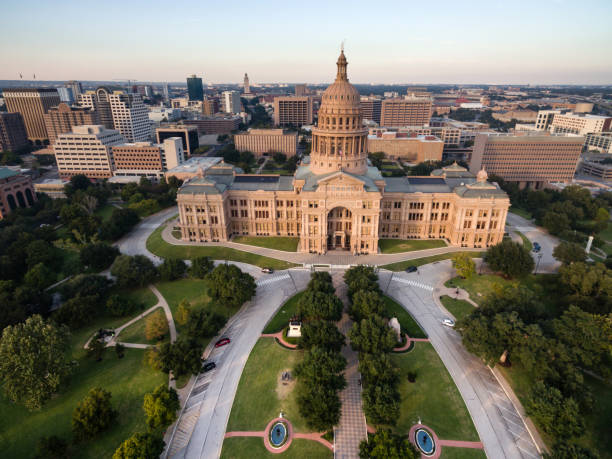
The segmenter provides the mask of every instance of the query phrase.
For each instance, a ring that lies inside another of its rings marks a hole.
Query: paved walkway
[[[358,371],[358,353],[347,344],[341,350],[348,363],[344,374],[348,386],[339,394],[342,405],[340,422],[338,426],[334,428],[335,458],[340,459],[350,459],[359,458],[359,443],[367,437],[367,428],[362,406],[360,375]],[[348,296],[347,287],[343,279],[343,271],[331,273],[337,296],[341,299],[345,306],[342,318],[338,325],[342,333],[347,337],[352,323],[346,311],[348,307]]]
[[[433,459],[437,459],[442,455],[444,446],[457,448],[480,449],[484,449],[482,442],[451,440],[446,440],[440,439],[432,428],[421,423],[412,426],[408,434],[410,443],[416,446],[415,436],[416,430],[423,429],[430,433],[433,438],[435,449],[433,454],[429,456],[420,455],[422,457],[427,457]]]
[[[429,342],[429,338],[412,338],[407,334],[405,334],[406,339],[406,343],[403,346],[399,347],[393,349],[393,352],[402,352],[408,349],[410,346],[412,342]]]
[[[293,344],[288,342],[284,340],[283,333],[283,331],[280,332],[272,334],[262,334],[261,337],[272,338],[274,338],[279,341],[279,343],[283,346],[291,349],[295,349],[298,347],[297,344]]]

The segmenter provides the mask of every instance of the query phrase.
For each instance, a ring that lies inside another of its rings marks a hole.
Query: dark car
[[[214,362],[207,362],[203,364],[203,371],[206,372],[213,370],[215,367],[216,369],[216,363]]]
[[[230,343],[232,341],[228,338],[226,337],[221,339],[215,343],[215,346],[216,348],[221,347]]]
[[[408,273],[418,272],[418,268],[415,266],[408,266],[405,271]]]
[[[535,252],[539,252],[541,249],[541,247],[539,243],[537,242],[533,242],[533,251]]]

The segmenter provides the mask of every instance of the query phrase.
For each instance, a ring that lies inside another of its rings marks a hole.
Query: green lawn
[[[168,342],[170,341],[170,336],[168,331],[163,339],[159,341],[154,339],[149,341],[146,337],[145,332],[146,321],[150,314],[154,314],[160,311],[163,313],[163,308],[157,308],[146,316],[121,331],[118,338],[119,342],[148,344],[158,344]]]
[[[82,268],[80,260],[80,255],[78,251],[65,248],[56,248],[60,251],[61,257],[61,263],[62,265],[60,270],[57,274],[57,281],[61,280],[70,275],[74,275],[82,272]]]
[[[437,239],[433,240],[418,240],[416,239],[412,240],[390,239],[379,239],[379,248],[382,253],[399,253],[443,247],[447,246],[446,241]]]
[[[72,458],[93,458],[110,457],[121,442],[135,432],[145,430],[144,415],[142,409],[143,396],[159,385],[167,382],[167,376],[150,368],[143,363],[143,351],[138,349],[126,349],[124,359],[118,359],[112,349],[107,350],[102,361],[98,362],[86,357],[83,345],[95,330],[101,327],[116,326],[128,319],[122,318],[101,317],[94,320],[91,325],[75,332],[71,339],[72,356],[78,363],[73,374],[65,387],[38,412],[29,412],[21,406],[12,404],[0,395],[0,446],[3,457],[19,458],[32,456],[34,445],[41,436],[57,435],[67,439],[71,438],[71,415],[78,402],[82,400],[91,388],[99,386],[111,392],[113,406],[118,412],[117,420],[110,429],[99,436],[72,449]]]
[[[407,434],[412,426],[421,418],[422,423],[433,428],[440,439],[471,441],[479,441],[478,435],[462,398],[447,370],[434,349],[430,343],[418,342],[410,353],[391,355],[400,370],[400,383],[399,388],[401,396],[400,415],[395,429],[398,433]],[[417,375],[415,383],[410,383],[407,378],[408,371],[414,371]]]
[[[462,319],[474,311],[475,308],[470,303],[466,301],[453,298],[447,295],[445,295],[440,297],[440,301],[449,312],[458,320]]]
[[[109,220],[111,216],[113,211],[116,207],[110,204],[107,204],[102,207],[98,209],[95,211],[95,215],[101,218],[103,222]]]
[[[240,459],[263,458],[272,458],[281,457],[284,459],[329,459],[333,458],[333,452],[324,446],[314,441],[302,439],[294,439],[288,449],[280,455],[267,451],[264,445],[262,438],[248,437],[239,438],[235,437],[225,439],[223,443],[223,447],[221,455],[221,459]]]
[[[530,240],[522,233],[518,231],[516,231],[516,232],[521,238],[523,242],[523,246],[529,251],[531,252],[533,246]]]
[[[229,248],[217,246],[193,246],[173,245],[169,244],[162,239],[161,234],[165,224],[163,224],[154,231],[148,239],[146,245],[148,250],[157,255],[164,258],[172,258],[191,259],[202,256],[207,256],[216,260],[227,260],[247,263],[262,267],[269,267],[278,270],[290,268],[297,265],[292,263],[237,250]]]
[[[402,332],[406,333],[413,338],[426,338],[427,336],[409,312],[400,304],[388,296],[383,297],[386,307],[386,311],[390,318],[395,317],[397,318],[401,326]]]
[[[264,328],[263,333],[267,334],[276,333],[288,326],[289,319],[297,313],[297,303],[304,292],[299,292],[284,303]]]
[[[612,243],[612,225],[609,221],[607,228],[599,233],[598,236],[607,241]]]
[[[533,217],[531,213],[524,209],[516,207],[510,207],[509,212],[511,212],[524,218],[530,221]]]
[[[454,287],[458,287],[466,290],[469,294],[471,299],[477,303],[483,298],[494,291],[500,290],[515,283],[515,281],[508,280],[496,275],[488,274],[484,274],[482,275],[474,275],[467,279],[463,279],[459,277],[452,278],[445,283],[445,286],[453,288]]]
[[[243,236],[235,236],[232,240],[232,242],[267,248],[290,252],[296,252],[298,247],[299,239],[298,237],[279,237],[271,236],[269,237],[265,236],[261,237]]]
[[[460,448],[444,446],[440,457],[442,459],[486,459],[487,457],[484,450],[467,448]]]
[[[407,267],[412,266],[419,266],[444,260],[450,259],[457,254],[464,253],[473,258],[478,258],[482,257],[485,252],[483,251],[466,251],[464,252],[455,252],[408,260],[404,261],[381,266],[381,268],[397,272],[400,271],[404,271]]]
[[[281,372],[288,369],[295,378],[294,368],[302,357],[304,351],[286,350],[270,338],[260,338],[252,350],[241,377],[232,408],[226,431],[262,431],[271,420],[277,417],[282,410],[284,415],[293,425],[295,432],[308,432],[305,422],[298,410],[295,390],[289,389],[282,399],[279,390],[288,389],[279,383]]]

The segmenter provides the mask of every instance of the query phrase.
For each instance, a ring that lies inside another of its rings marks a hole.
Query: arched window
[[[20,207],[25,208],[26,206],[25,200],[22,192],[20,191],[19,190],[16,194],[18,202]]]
[[[17,206],[16,203],[15,198],[12,194],[8,194],[7,196],[7,200],[10,208],[11,210],[15,210]]]
[[[31,189],[27,188],[25,191],[26,198],[29,205],[29,206],[33,206],[34,204],[34,200],[33,195]]]

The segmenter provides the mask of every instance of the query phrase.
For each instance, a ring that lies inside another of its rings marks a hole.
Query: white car
[[[442,320],[442,324],[446,326],[451,327],[451,328],[455,326],[455,322],[452,319],[446,318]]]

